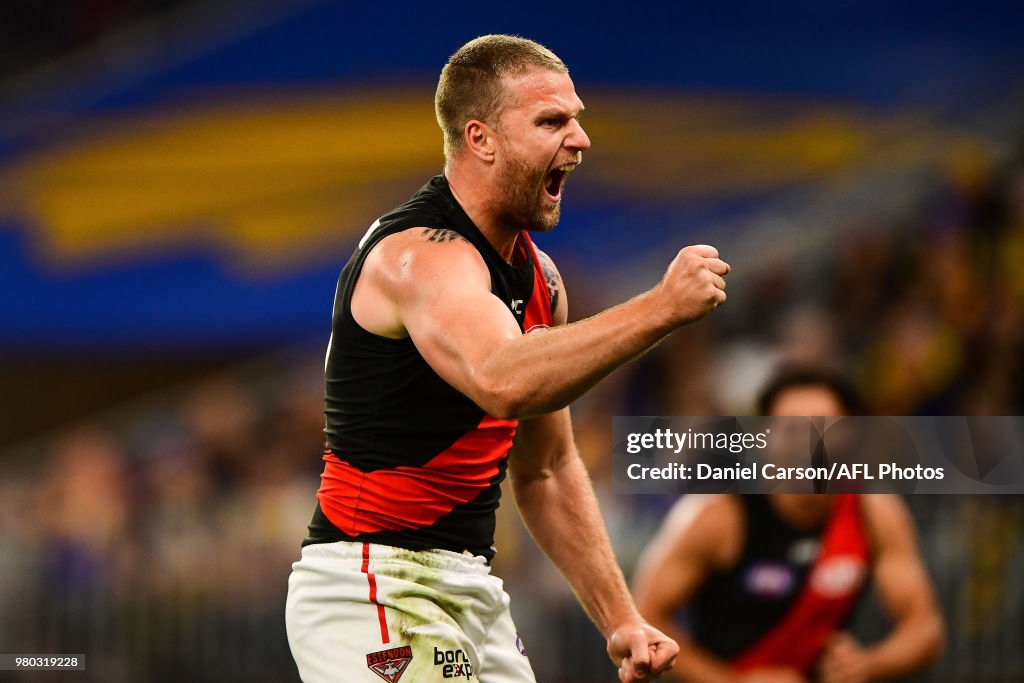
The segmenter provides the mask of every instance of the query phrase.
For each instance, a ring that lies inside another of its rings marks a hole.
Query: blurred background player
[[[858,683],[900,677],[922,669],[939,657],[944,631],[927,573],[919,556],[912,521],[901,499],[895,495],[807,494],[688,496],[679,501],[641,559],[633,582],[641,614],[678,641],[681,650],[671,680],[707,683],[738,681],[773,683]],[[764,388],[758,403],[762,414],[780,416],[833,416],[859,413],[861,404],[855,391],[844,379],[827,372],[804,367],[783,370]],[[863,646],[844,629],[869,580],[873,582],[893,627],[879,643]],[[678,623],[684,607],[690,625],[688,634]]]

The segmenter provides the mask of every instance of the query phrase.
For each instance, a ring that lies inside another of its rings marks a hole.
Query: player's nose
[[[589,137],[577,119],[573,118],[570,122],[571,131],[565,140],[565,146],[574,151],[583,151],[589,149],[591,145]]]

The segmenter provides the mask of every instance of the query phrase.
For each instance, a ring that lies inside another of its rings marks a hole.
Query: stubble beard
[[[526,161],[519,157],[509,156],[500,172],[500,182],[503,192],[498,213],[499,220],[511,228],[518,230],[523,229],[534,232],[546,232],[551,230],[559,223],[561,202],[554,203],[553,210],[545,210],[545,200],[543,194],[543,185],[548,169],[531,167]]]

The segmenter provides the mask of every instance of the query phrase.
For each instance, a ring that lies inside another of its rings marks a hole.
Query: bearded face
[[[506,154],[499,176],[503,195],[499,202],[499,217],[505,224],[530,231],[545,232],[552,230],[557,224],[560,218],[561,188],[564,184],[564,177],[558,179],[554,198],[546,187],[551,179],[547,162],[531,163],[526,159],[517,155],[509,148]]]
[[[496,169],[497,187],[493,202],[498,219],[510,230],[549,231],[558,223],[563,189],[568,176],[582,160],[582,152],[590,147],[590,141],[577,120],[583,107],[567,74],[541,70],[533,70],[505,80],[505,103],[493,126],[496,137]]]

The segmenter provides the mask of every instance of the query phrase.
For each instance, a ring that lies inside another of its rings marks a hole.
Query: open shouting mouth
[[[577,167],[578,162],[569,162],[556,167],[547,174],[544,185],[545,191],[551,201],[555,202],[559,201],[568,175]]]

